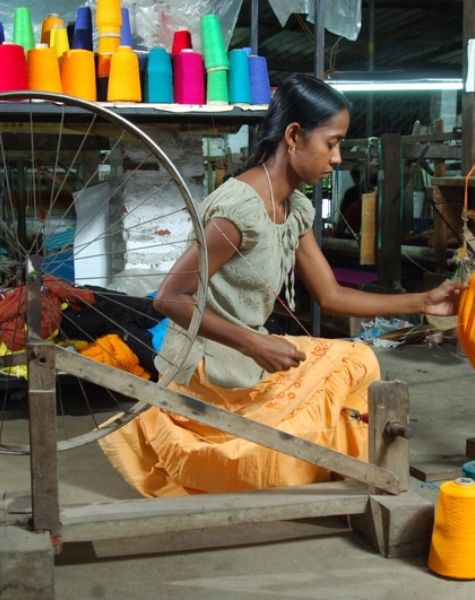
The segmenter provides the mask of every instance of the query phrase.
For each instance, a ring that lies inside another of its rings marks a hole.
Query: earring
[[[294,146],[289,146],[288,149],[288,153],[290,154],[294,154],[295,152],[295,146],[293,145]]]

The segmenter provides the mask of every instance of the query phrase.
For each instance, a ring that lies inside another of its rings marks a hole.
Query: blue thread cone
[[[75,22],[73,21],[69,21],[66,27],[68,40],[69,48],[73,49]]]
[[[78,49],[93,50],[93,29],[92,12],[90,7],[79,7],[77,10],[72,46],[73,49]]]
[[[133,47],[133,40],[130,21],[130,17],[128,8],[122,8],[121,10],[122,18],[122,22],[120,32],[120,42],[122,46],[128,46]]]
[[[229,74],[229,103],[240,103],[249,104],[251,101],[251,93],[249,67],[248,54],[242,49],[234,49],[229,52],[228,55],[230,67]]]
[[[470,478],[475,480],[475,461],[465,462],[462,468],[462,477],[465,477]]]
[[[268,104],[271,99],[271,91],[266,57],[254,55],[248,55],[251,89],[251,100],[252,104]]]
[[[5,40],[5,36],[3,23],[1,21],[0,24],[0,43],[3,43]]]
[[[145,50],[135,50],[139,60],[139,67],[141,87],[142,90],[145,90],[146,68],[148,63],[148,55],[149,53]],[[145,103],[145,98],[144,101]]]
[[[157,47],[150,50],[145,71],[145,91],[144,96],[145,102],[154,103],[173,103],[173,82],[171,56],[165,48],[161,47]]]

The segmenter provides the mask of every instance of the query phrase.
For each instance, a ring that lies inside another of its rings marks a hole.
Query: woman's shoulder
[[[234,177],[231,177],[222,184],[207,196],[203,204],[202,213],[206,220],[218,216],[239,216],[245,218],[254,212],[254,219],[258,216],[255,209],[262,204],[261,200],[252,186]]]
[[[254,247],[266,224],[266,214],[261,200],[252,186],[235,178],[230,178],[207,197],[202,208],[202,218],[205,226],[212,218],[223,218],[232,222],[241,233],[242,238],[240,250],[245,250]]]
[[[236,198],[236,197],[257,198],[257,194],[253,187],[243,181],[233,177],[229,177],[226,181],[219,186],[207,196],[205,203],[211,203],[224,200]]]
[[[299,227],[299,233],[300,235],[312,227],[315,217],[315,209],[310,199],[305,194],[298,190],[294,190],[289,199],[290,207],[290,214],[293,215],[296,220]]]

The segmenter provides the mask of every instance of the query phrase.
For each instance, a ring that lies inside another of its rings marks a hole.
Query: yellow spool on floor
[[[446,577],[458,579],[475,579],[475,481],[469,478],[460,478],[453,481],[443,483],[440,487],[440,493],[436,509],[434,527],[428,561],[428,566],[433,572]]]

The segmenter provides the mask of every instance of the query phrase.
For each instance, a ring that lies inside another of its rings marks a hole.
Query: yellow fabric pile
[[[97,339],[95,342],[87,344],[79,353],[83,355],[95,360],[132,373],[145,379],[149,379],[150,375],[140,364],[137,356],[117,334],[108,334]]]

